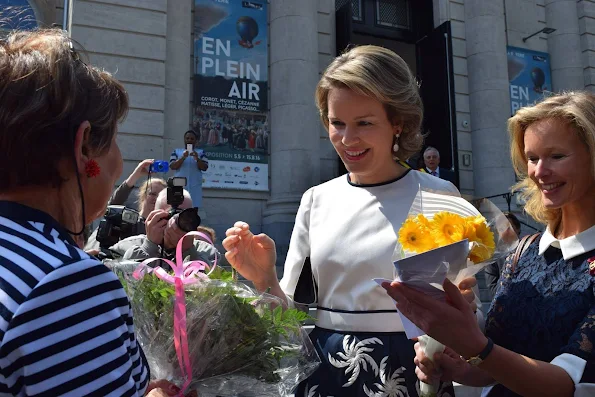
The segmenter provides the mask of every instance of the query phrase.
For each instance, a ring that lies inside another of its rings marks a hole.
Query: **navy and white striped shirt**
[[[78,248],[68,233],[48,214],[16,203],[0,201],[0,396],[142,396],[149,381],[149,369],[144,355],[135,337],[131,306],[117,276],[101,263]]]

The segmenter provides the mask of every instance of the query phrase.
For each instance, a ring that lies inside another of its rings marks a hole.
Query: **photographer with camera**
[[[173,259],[176,247],[180,239],[189,231],[196,231],[200,224],[200,219],[197,208],[193,204],[190,194],[183,187],[185,183],[184,178],[174,178],[168,179],[168,188],[159,194],[154,211],[149,214],[145,223],[147,233],[138,237],[135,244],[126,250],[123,258],[131,260],[142,260],[155,257],[161,257],[169,259]],[[193,244],[193,239],[189,238],[183,242],[183,257],[187,260],[200,260],[201,256]]]
[[[135,236],[145,233],[145,220],[151,212],[155,209],[155,205],[158,194],[166,188],[167,184],[163,179],[157,178],[151,178],[142,183],[139,188],[138,199],[139,211],[118,204],[123,204],[126,200],[125,193],[126,181],[117,189],[124,191],[122,193],[116,192],[112,195],[106,212],[98,227],[84,240],[84,248],[87,253],[95,256],[102,252],[109,258],[115,253],[121,256],[126,252],[122,251],[122,247],[130,246],[128,242],[118,243],[131,236]],[[139,164],[138,170],[144,162],[150,160],[146,160]],[[153,165],[149,162],[148,167]]]
[[[187,181],[187,189],[190,193],[195,206],[201,209],[202,205],[202,181],[203,179],[202,172],[208,170],[208,159],[202,149],[196,149],[196,144],[198,140],[198,134],[193,130],[189,130],[184,135],[184,139],[185,149],[175,149],[172,153],[170,159],[170,168],[175,171],[175,177],[184,177]]]
[[[134,189],[137,182],[140,178],[148,175],[151,167],[154,161],[153,159],[145,159],[139,163],[135,169],[122,184],[118,186],[112,195],[108,204],[109,205],[125,205],[125,203]]]

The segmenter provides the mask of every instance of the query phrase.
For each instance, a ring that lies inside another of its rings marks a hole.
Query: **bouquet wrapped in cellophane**
[[[308,315],[295,309],[283,310],[280,298],[267,294],[261,294],[244,284],[235,280],[232,273],[214,265],[207,275],[208,266],[202,262],[181,263],[181,240],[177,250],[177,263],[165,260],[173,269],[173,275],[160,267],[151,268],[146,265],[158,258],[143,262],[134,272],[119,270],[124,267],[112,266],[121,279],[129,297],[133,309],[137,338],[147,358],[153,379],[166,379],[175,383],[185,391],[197,390],[200,396],[265,396],[276,397],[289,395],[297,385],[319,367],[320,360],[302,325]],[[206,236],[192,231],[186,235]]]
[[[474,276],[489,263],[507,256],[518,245],[518,238],[510,226],[507,219],[497,207],[488,200],[484,199],[474,205],[462,198],[423,191],[420,189],[412,205],[408,217],[399,230],[394,262],[397,279],[439,299],[444,299],[442,284],[446,277],[456,285],[466,278]],[[427,357],[432,359],[435,353],[444,351],[444,345],[427,336],[400,313],[409,338],[418,337]],[[437,395],[437,385],[428,385],[422,382],[420,386],[420,397],[432,397]],[[475,288],[477,306],[481,305],[477,288]]]

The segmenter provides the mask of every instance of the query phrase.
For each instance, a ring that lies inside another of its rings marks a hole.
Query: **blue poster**
[[[27,0],[0,0],[0,31],[4,30],[8,31],[15,30],[32,30],[37,27],[37,23],[34,11]]]
[[[203,173],[203,187],[212,188],[268,191],[270,132],[268,120],[268,24],[267,1],[217,0],[195,0],[194,41],[194,93],[193,128],[199,135],[198,147],[203,149],[209,161],[209,169]]]
[[[195,105],[236,111],[263,112],[268,111],[268,38],[267,1],[217,0],[196,0],[195,9],[195,33],[194,50],[195,56],[194,71]]]
[[[519,108],[537,103],[547,96],[551,94],[552,88],[549,54],[516,47],[507,47],[508,61],[508,73],[510,85],[511,113],[513,116]]]

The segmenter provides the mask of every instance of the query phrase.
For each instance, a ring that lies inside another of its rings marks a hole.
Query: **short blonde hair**
[[[383,104],[390,122],[394,124],[402,124],[402,130],[399,140],[399,150],[392,154],[404,161],[422,149],[423,137],[420,130],[423,118],[423,106],[419,91],[419,85],[406,63],[402,58],[392,51],[382,47],[369,45],[355,47],[339,56],[327,67],[317,86],[315,97],[321,120],[327,131],[329,126],[328,115],[328,98],[330,90],[334,88],[347,88],[360,95],[366,96],[377,100]]]
[[[572,127],[575,132],[591,153],[595,153],[595,95],[585,92],[567,92],[550,97],[538,104],[519,109],[514,116],[508,120],[508,129],[511,140],[511,157],[516,174],[521,181],[514,187],[525,201],[525,211],[540,223],[556,226],[562,214],[560,209],[546,209],[543,203],[541,193],[537,185],[528,175],[528,167],[524,144],[524,136],[527,129],[533,123],[547,119],[557,119]],[[595,176],[595,163],[591,157],[591,169]]]

